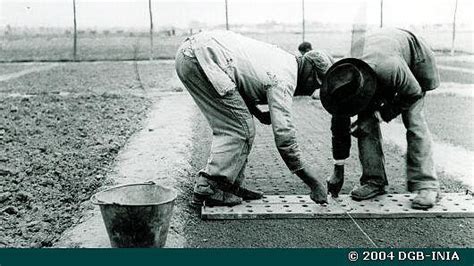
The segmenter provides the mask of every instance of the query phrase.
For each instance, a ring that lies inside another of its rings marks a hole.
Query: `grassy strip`
[[[11,37],[5,40],[0,58],[0,62],[25,61],[72,60],[72,37],[67,35],[45,36],[26,36]],[[96,35],[92,36],[78,36],[78,60],[114,60],[140,58],[146,60],[149,56],[149,40],[147,36],[114,35]],[[312,43],[314,48],[327,50],[334,55],[345,55],[349,53],[353,35],[346,31],[336,32],[328,32],[324,31],[314,32],[306,32],[306,40]],[[293,53],[297,53],[297,48],[301,41],[301,34],[297,32],[248,32],[243,35],[277,45],[283,49]],[[153,54],[161,58],[173,58],[180,44],[188,36],[157,36]],[[449,54],[451,45],[451,32],[418,32],[435,48],[438,53]],[[457,33],[456,54],[473,54],[471,32]],[[138,48],[137,53],[134,48]]]
[[[465,148],[472,151],[474,150],[474,122],[471,120],[474,115],[473,98],[464,98],[453,95],[433,95],[428,92],[425,104],[425,115],[431,131],[435,136],[435,139],[444,142]]]
[[[469,73],[462,72],[454,70],[448,70],[440,69],[440,78],[442,82],[452,82],[466,84],[474,84],[474,75]]]
[[[472,69],[470,70],[474,69],[474,62],[469,62],[458,60],[454,61],[450,61],[441,59],[439,60],[438,61],[438,65],[442,66],[446,66],[459,68]]]
[[[30,67],[31,66],[26,65],[12,64],[0,64],[0,75],[3,75],[18,72],[26,69]]]
[[[77,92],[89,92],[100,93],[112,91],[117,92],[129,91],[131,89],[139,89],[139,85],[135,77],[132,64],[125,64],[117,62],[117,63],[76,64],[65,64],[50,70],[30,73],[18,79],[14,79],[1,83],[0,91],[31,94],[38,94],[64,92],[76,93]]]
[[[65,92],[72,93],[99,93],[110,92],[142,94],[143,90],[137,79],[135,71],[134,64],[130,62],[98,62],[96,63],[82,63],[62,64],[54,69],[30,73],[23,76],[21,78],[0,82],[0,92],[9,93],[31,94],[36,95],[41,94]],[[174,64],[166,61],[155,61],[155,62],[143,64],[138,64],[138,69],[144,86],[149,89],[154,89],[165,90],[170,88],[170,82],[177,84],[174,73]]]

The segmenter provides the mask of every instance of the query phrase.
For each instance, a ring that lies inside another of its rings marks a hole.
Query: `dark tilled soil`
[[[142,122],[157,93],[171,89],[169,82],[173,77],[174,64],[167,62],[140,63],[136,65],[130,62],[65,63],[53,69],[30,73],[18,78],[0,82],[0,116],[2,120],[0,130],[0,247],[47,247],[52,245],[60,236],[63,231],[73,225],[78,221],[83,210],[90,207],[89,198],[98,188],[111,182],[107,176],[112,168],[116,155],[132,134],[141,128]],[[9,94],[27,94],[24,98]]]
[[[63,231],[75,223],[84,207],[83,203],[89,199],[93,192],[106,182],[106,176],[116,155],[134,131],[140,128],[140,123],[150,103],[145,98],[127,95],[109,94],[93,94],[76,97],[63,97],[55,95],[45,95],[27,98],[0,98],[1,116],[6,122],[1,128],[2,145],[0,173],[0,246],[21,247],[50,247]]]
[[[278,220],[200,221],[198,210],[194,210],[194,215],[190,216],[185,229],[189,247],[373,247],[369,241],[350,219]],[[474,234],[472,230],[473,219],[358,219],[357,222],[379,247],[470,247],[474,245]],[[291,175],[282,162],[274,145],[270,128],[258,125],[256,140],[249,161],[247,172],[247,186],[258,189],[268,194],[305,194],[309,191],[296,176]],[[332,172],[332,163],[330,147],[329,119],[318,102],[312,102],[305,99],[297,99],[294,104],[300,143],[307,157],[307,161],[319,170],[323,179]],[[398,148],[385,144],[386,168],[390,184],[389,193],[406,193],[404,167],[405,161],[404,156]],[[192,164],[196,171],[205,165],[210,145],[210,131],[203,117],[199,114],[195,120],[195,129]],[[346,181],[341,193],[348,193],[358,182],[360,171],[357,156],[356,141],[352,142],[351,158],[346,165]],[[465,188],[458,182],[452,180],[446,173],[439,172],[442,189],[447,192],[461,191]],[[192,182],[182,185],[191,196]],[[188,212],[193,213],[190,207]]]
[[[50,247],[58,238],[63,231],[77,222],[83,209],[91,206],[87,202],[91,195],[101,186],[109,182],[106,177],[110,170],[115,157],[131,135],[141,127],[141,121],[145,116],[152,100],[148,92],[158,91],[170,86],[165,82],[158,86],[153,85],[159,80],[172,77],[172,64],[153,63],[149,64],[117,63],[106,63],[93,63],[64,64],[50,70],[31,73],[21,77],[0,83],[0,91],[4,93],[0,99],[2,122],[0,132],[1,141],[0,164],[0,246],[15,247]],[[10,97],[9,93],[27,94],[29,97]],[[138,79],[137,68],[139,73],[145,71],[151,75]]]

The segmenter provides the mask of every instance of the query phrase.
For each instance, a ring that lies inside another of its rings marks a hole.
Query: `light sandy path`
[[[48,64],[33,66],[24,70],[12,73],[4,74],[5,75],[0,75],[0,82],[5,81],[12,79],[18,78],[22,76],[30,73],[43,71],[52,69],[53,68],[58,66],[60,64],[54,63],[48,63]]]
[[[191,168],[188,162],[191,155],[191,150],[192,125],[191,121],[192,115],[195,111],[192,101],[185,92],[165,96],[155,103],[147,119],[144,129],[133,136],[126,146],[122,149],[117,158],[115,170],[111,177],[116,184],[135,183],[145,182],[151,180],[156,183],[177,189],[181,177],[186,176]],[[85,214],[79,224],[64,233],[56,247],[84,247],[88,248],[99,247],[111,247],[98,206],[94,208]],[[166,247],[183,247],[186,241],[182,234],[184,226],[184,216],[179,205],[175,204],[173,218],[168,236]],[[178,191],[179,198],[182,191]]]
[[[467,150],[463,148],[446,143],[439,142],[435,140],[434,147],[434,160],[437,168],[440,168],[470,187],[474,189],[474,152]],[[395,144],[405,152],[407,145],[405,135],[406,137],[406,130],[402,124],[395,122],[383,123],[382,127],[382,132],[384,139]]]
[[[466,97],[473,98],[474,96],[474,84],[464,84],[447,82],[445,83],[441,83],[440,87],[434,90],[428,92],[428,95],[435,94],[449,94],[462,97]]]

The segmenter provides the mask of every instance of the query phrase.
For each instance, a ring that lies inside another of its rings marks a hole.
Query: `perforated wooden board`
[[[348,214],[354,218],[397,218],[420,217],[474,217],[474,200],[472,195],[467,195],[463,193],[445,193],[437,204],[432,208],[428,210],[416,210],[411,208],[411,202],[415,196],[414,194],[388,194],[379,196],[373,199],[362,201],[355,201],[351,199],[349,195],[341,195],[336,199],[328,197],[329,203],[326,207],[316,204],[306,195],[267,195],[262,200],[246,201],[239,205],[232,207],[213,207],[203,206],[201,212],[201,218],[210,220],[213,219],[288,219],[305,218],[309,219],[318,218],[350,218]]]

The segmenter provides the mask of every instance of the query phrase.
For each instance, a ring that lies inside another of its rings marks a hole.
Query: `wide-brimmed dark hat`
[[[323,85],[320,91],[320,98],[323,106],[327,111],[333,115],[353,116],[359,113],[367,107],[374,95],[376,90],[377,82],[376,74],[368,64],[361,60],[353,58],[346,58],[338,61],[329,68],[323,81]]]

